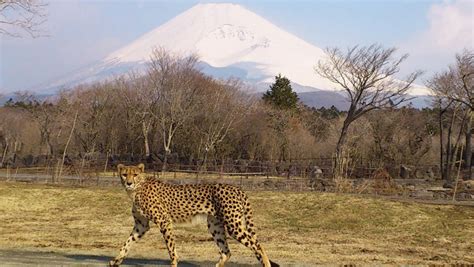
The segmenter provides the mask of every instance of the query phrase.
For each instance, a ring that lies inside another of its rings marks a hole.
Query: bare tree
[[[250,109],[251,103],[245,98],[240,90],[242,84],[237,80],[229,80],[225,82],[220,82],[210,79],[204,89],[203,95],[201,94],[199,106],[201,107],[197,113],[195,126],[201,136],[201,146],[204,153],[203,165],[205,168],[208,157],[208,153],[214,151],[216,146],[224,140],[235,123],[244,118],[245,113]]]
[[[151,90],[149,97],[152,103],[150,112],[158,121],[165,152],[163,170],[166,170],[167,160],[171,152],[171,147],[173,143],[173,138],[178,130],[195,115],[197,99],[202,84],[201,80],[205,79],[202,73],[198,71],[196,67],[198,59],[193,55],[185,57],[171,54],[162,48],[154,49],[148,71],[148,78],[150,82]]]
[[[78,116],[76,120],[74,134],[75,140],[78,141],[82,149],[82,166],[87,158],[90,158],[98,152],[106,152],[110,143],[110,138],[114,125],[110,122],[113,122],[118,113],[114,105],[114,99],[111,91],[112,83],[99,83],[88,87],[78,87],[71,92],[69,97],[71,104],[71,111],[79,111]],[[71,122],[75,113],[70,112]]]
[[[465,133],[465,143],[466,147],[464,150],[464,166],[470,170],[472,159],[472,122],[474,115],[474,51],[470,50],[465,50],[460,54],[456,54],[456,65],[450,66],[449,70],[436,75],[428,82],[429,86],[434,90],[438,97],[448,99],[445,101],[452,101],[460,104],[468,111],[468,119],[466,120]]]
[[[327,55],[327,59],[319,62],[315,69],[318,74],[341,87],[345,92],[350,102],[350,105],[340,133],[336,147],[335,160],[335,170],[337,170],[343,153],[343,149],[350,124],[368,112],[377,109],[397,106],[409,100],[406,94],[413,83],[421,73],[417,72],[411,73],[403,82],[392,77],[399,72],[401,63],[409,56],[405,54],[400,57],[395,56],[396,48],[385,49],[379,45],[372,45],[367,47],[360,47],[356,46],[344,52],[337,48],[328,48],[326,51]]]
[[[59,164],[59,169],[56,179],[57,177],[57,180],[61,179],[61,177],[65,161],[67,155],[67,151],[73,135],[75,128],[77,120],[78,115],[78,111],[76,111],[69,135],[64,148],[61,160]]]
[[[460,54],[456,54],[456,65],[450,66],[449,70],[436,75],[435,75],[432,81],[436,83],[428,83],[431,85],[436,86],[436,93],[439,95],[460,103],[471,109],[474,109],[474,51],[465,50]],[[438,86],[438,84],[445,85],[442,83],[449,83],[449,86]]]
[[[461,113],[463,118],[461,122],[460,131],[464,130],[465,134],[464,165],[469,171],[469,175],[471,178],[472,142],[472,122],[474,114],[474,55],[473,51],[464,50],[461,54],[456,54],[456,65],[450,66],[449,70],[434,75],[427,83],[429,87],[433,90],[437,98],[436,106],[439,110],[441,153],[440,157],[443,179],[450,180],[449,170],[448,166],[453,159],[450,155],[451,150],[450,143],[452,130],[456,113]],[[447,127],[447,147],[443,150],[443,122],[445,116],[451,114],[450,126]],[[456,142],[456,147],[458,146],[458,142]]]
[[[140,127],[143,140],[144,155],[147,159],[151,156],[150,142],[150,136],[149,136],[155,122],[155,117],[151,115],[150,111],[153,107],[153,100],[150,96],[152,88],[149,83],[149,80],[138,76],[134,73],[130,73],[126,79],[123,78],[118,80],[120,91],[124,99],[125,109],[126,112],[130,111],[131,120],[133,127]]]
[[[383,167],[388,165],[395,166],[403,164],[410,165],[415,165],[420,163],[432,147],[432,139],[434,134],[431,128],[433,126],[428,122],[427,118],[433,115],[425,115],[417,109],[408,107],[397,109],[377,110],[367,115],[368,132],[364,139],[371,141],[361,144],[359,151],[365,151],[365,156],[372,166]]]
[[[54,153],[54,149],[52,140],[53,132],[57,127],[56,119],[58,114],[58,110],[56,105],[47,99],[41,99],[29,92],[23,91],[25,92],[17,92],[15,93],[17,100],[16,105],[20,108],[28,112],[39,127],[41,138],[41,145],[45,146],[44,154],[48,157],[52,156]]]
[[[27,145],[27,141],[39,141],[35,138],[40,137],[34,134],[37,128],[29,122],[28,124],[29,114],[21,109],[17,109],[13,107],[0,107],[0,160],[0,168],[1,168],[8,164],[15,164],[21,152],[26,150],[34,152],[38,152],[35,148]]]
[[[463,150],[461,139],[469,114],[470,113],[465,111],[460,103],[452,101],[442,102],[439,98],[435,106],[439,109],[440,145],[440,167],[442,179],[450,183],[453,181],[451,174],[455,167],[456,163],[461,159],[457,159],[459,149]]]
[[[44,32],[39,28],[46,20],[46,8],[47,4],[40,0],[0,0],[0,35],[5,35],[13,37],[21,37],[25,33],[34,38],[44,35]]]
[[[7,115],[3,110],[3,114],[0,118],[0,144],[2,148],[2,152],[0,153],[1,159],[0,164],[0,168],[3,168],[5,164],[9,150],[14,150],[9,148],[14,144],[15,148],[17,145],[17,135],[13,132],[12,131],[11,122],[12,124],[11,118],[10,121]],[[14,154],[17,151],[13,151]]]

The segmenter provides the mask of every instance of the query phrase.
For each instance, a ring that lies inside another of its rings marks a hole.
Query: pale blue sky
[[[368,44],[376,42],[386,46],[396,46],[404,53],[410,53],[410,58],[403,67],[402,75],[419,68],[426,71],[425,78],[444,68],[463,47],[474,49],[473,16],[474,1],[423,1],[419,0],[389,1],[351,1],[347,0],[331,1],[282,1],[221,1],[240,4],[284,29],[321,48],[332,46],[346,47],[358,44]],[[49,32],[50,37],[13,39],[5,36],[0,37],[0,92],[8,92],[27,89],[54,79],[100,59],[108,54],[130,42],[196,4],[202,2],[222,2],[220,1],[126,1],[111,0],[64,1],[48,1],[48,22],[42,27]]]

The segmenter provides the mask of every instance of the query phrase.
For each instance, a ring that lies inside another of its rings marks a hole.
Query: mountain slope
[[[110,54],[101,61],[73,73],[49,85],[50,89],[71,86],[81,83],[107,79],[127,72],[131,70],[143,71],[154,48],[161,47],[171,51],[183,54],[195,53],[200,57],[202,69],[208,74],[220,77],[236,76],[255,85],[273,82],[274,76],[280,73],[289,78],[300,90],[298,92],[316,91],[320,89],[327,91],[338,91],[338,87],[314,73],[314,66],[326,57],[324,51],[281,29],[254,13],[238,5],[232,4],[198,4],[177,16],[164,24],[149,32],[130,44]],[[425,94],[424,89],[415,89],[414,94]]]
[[[322,50],[302,40],[275,26],[266,20],[238,5],[230,4],[198,4],[159,27],[144,35],[136,41],[125,47],[111,54],[104,61],[111,62],[117,61],[121,63],[134,62],[143,62],[149,59],[152,49],[157,46],[161,46],[166,49],[183,53],[194,52],[205,62],[211,66],[220,68],[234,66],[247,71],[247,79],[263,81],[270,81],[277,73],[282,73],[297,83],[306,86],[331,89],[332,85],[314,74],[313,67],[319,59],[323,59],[325,55]]]

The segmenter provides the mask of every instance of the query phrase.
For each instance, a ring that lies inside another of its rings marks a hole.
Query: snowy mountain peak
[[[109,55],[104,61],[117,63],[144,62],[149,59],[153,49],[158,46],[181,53],[196,53],[202,61],[208,64],[213,68],[236,67],[244,70],[247,74],[242,78],[262,82],[269,82],[280,72],[298,84],[331,90],[334,86],[316,76],[313,70],[314,65],[325,56],[322,50],[292,35],[252,12],[236,4],[220,4],[198,4],[155,29],[144,35],[136,41]]]
[[[160,26],[145,34],[130,44],[110,54],[103,60],[69,76],[50,86],[70,86],[80,83],[106,79],[133,70],[143,70],[154,48],[161,47],[174,52],[185,54],[194,53],[198,55],[204,67],[204,71],[211,75],[222,77],[235,76],[252,83],[261,89],[263,84],[273,82],[274,77],[280,73],[288,78],[296,85],[297,91],[313,91],[319,89],[331,91],[338,90],[335,85],[317,75],[314,71],[314,66],[326,56],[323,50],[306,42],[299,38],[274,25],[267,20],[239,5],[223,3],[217,4],[198,4]]]

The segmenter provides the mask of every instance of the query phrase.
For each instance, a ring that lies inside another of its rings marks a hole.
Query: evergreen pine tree
[[[7,107],[13,107],[14,106],[14,102],[12,98],[9,98],[9,100],[5,102],[4,106]]]
[[[270,89],[265,92],[262,98],[265,102],[271,104],[280,109],[296,109],[299,99],[296,92],[293,92],[289,79],[280,74],[275,77],[275,81],[270,87]]]

